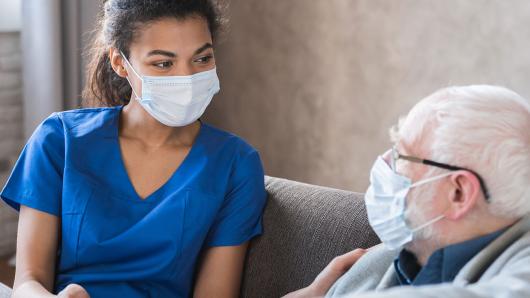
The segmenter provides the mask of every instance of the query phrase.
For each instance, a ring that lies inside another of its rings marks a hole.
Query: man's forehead
[[[423,108],[410,110],[411,111],[400,125],[398,137],[395,141],[395,146],[400,153],[406,155],[421,156],[427,154],[429,144],[431,143],[435,126],[433,119],[434,115],[432,109],[421,107]]]
[[[430,139],[427,135],[427,137],[416,136],[412,136],[411,138],[404,137],[399,139],[394,145],[396,149],[399,154],[421,158],[432,158],[429,153],[430,151],[429,145],[430,143]]]
[[[399,137],[394,140],[394,146],[400,154],[411,155],[415,152],[414,148],[418,147],[420,144],[417,143],[421,140],[421,136],[419,136],[419,132],[416,127],[410,125],[406,125],[405,121],[400,128]]]

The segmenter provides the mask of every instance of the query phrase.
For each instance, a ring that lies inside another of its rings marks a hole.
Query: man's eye
[[[209,55],[207,56],[201,57],[196,60],[195,61],[199,63],[205,64],[209,62],[213,59],[213,56]]]
[[[174,64],[172,62],[168,61],[163,61],[165,62],[161,62],[154,65],[157,66],[157,67],[165,69],[170,67]]]

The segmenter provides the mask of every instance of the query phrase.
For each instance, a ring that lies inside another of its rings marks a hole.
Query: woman
[[[213,44],[221,22],[216,4],[209,0],[107,0],[100,21],[100,35],[94,48],[88,83],[84,92],[85,104],[103,106],[53,114],[38,127],[26,145],[1,195],[8,204],[20,210],[14,297],[47,297],[54,293],[61,297],[204,297],[234,297],[238,295],[247,242],[261,232],[261,215],[266,198],[262,168],[258,153],[241,139],[200,122],[199,118],[219,88],[215,65]]]

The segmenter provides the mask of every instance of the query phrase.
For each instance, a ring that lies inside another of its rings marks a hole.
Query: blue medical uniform
[[[118,138],[118,127],[121,107],[70,110],[53,114],[38,127],[24,148],[0,196],[10,205],[17,209],[23,205],[60,217],[61,221],[61,239],[58,259],[55,292],[59,292],[70,283],[80,284],[94,297],[189,297],[193,289],[193,279],[200,250],[206,247],[240,245],[262,232],[261,217],[266,199],[263,168],[257,151],[238,137],[203,123],[199,133],[188,155],[166,183],[147,198],[141,199],[135,191],[123,164]]]

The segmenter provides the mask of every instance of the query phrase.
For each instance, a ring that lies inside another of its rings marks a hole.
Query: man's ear
[[[109,48],[109,53],[108,53],[111,65],[115,73],[119,75],[120,77],[124,78],[128,76],[128,73],[125,66],[125,62],[122,56],[121,55],[120,51],[113,47]]]
[[[470,212],[477,204],[478,200],[482,198],[479,179],[473,173],[463,170],[461,171],[456,171],[453,175],[449,176],[450,192],[448,196],[447,195],[449,207],[445,214],[447,219],[457,220],[460,219]]]

